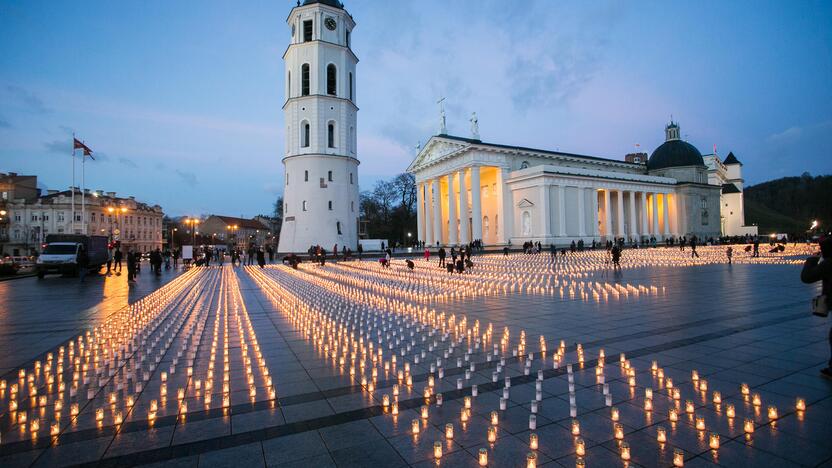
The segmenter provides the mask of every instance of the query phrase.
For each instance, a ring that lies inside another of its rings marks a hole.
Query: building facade
[[[430,245],[457,245],[480,239],[487,245],[517,245],[527,241],[564,245],[581,239],[587,242],[623,238],[628,241],[656,238],[658,242],[671,237],[696,236],[702,239],[721,236],[720,214],[722,185],[711,182],[708,166],[697,148],[681,139],[678,124],[672,122],[665,127],[666,141],[645,160],[634,155],[624,161],[562,152],[487,143],[477,138],[464,138],[443,134],[432,137],[407,170],[415,176],[417,187],[417,223],[419,239]]]
[[[49,190],[46,194],[32,199],[18,198],[10,202],[7,206],[9,221],[9,241],[4,243],[3,252],[15,255],[31,255],[39,252],[48,234],[70,233],[108,236],[113,241],[120,241],[123,251],[130,247],[139,252],[149,252],[163,246],[162,219],[164,215],[161,207],[140,202],[133,197],[118,197],[115,192],[91,191],[87,189],[84,193],[85,210],[82,217],[81,202],[82,191],[75,188],[75,223],[72,219],[72,191]]]
[[[733,153],[729,152],[728,156],[723,160],[716,154],[705,155],[703,158],[708,168],[708,179],[710,184],[721,186],[720,207],[722,234],[728,236],[756,236],[758,232],[758,226],[749,226],[745,224],[743,195],[744,187],[744,180],[742,176],[742,164]]]
[[[216,215],[211,215],[201,222],[198,230],[200,235],[203,239],[207,236],[212,239],[212,243],[216,245],[221,244],[241,249],[247,249],[252,243],[259,247],[264,247],[270,243],[273,233],[269,225],[258,219],[248,219]]]
[[[37,176],[21,175],[14,172],[0,173],[0,255],[13,253],[2,248],[9,243],[11,234],[10,230],[11,222],[9,215],[11,202],[17,199],[25,200],[34,200],[40,195],[40,191],[37,187]]]
[[[279,241],[279,252],[305,252],[312,244],[348,246],[356,249],[359,206],[357,145],[356,69],[358,59],[351,49],[351,35],[356,22],[337,0],[306,0],[290,11],[287,23],[291,30],[291,42],[284,55],[286,79],[284,113],[286,129],[286,153],[283,159],[285,172],[283,221]]]

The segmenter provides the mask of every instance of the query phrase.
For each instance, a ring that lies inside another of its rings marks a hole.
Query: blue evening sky
[[[649,153],[664,140],[663,128],[671,114],[681,125],[683,135],[703,153],[733,151],[743,163],[747,184],[788,175],[832,173],[832,1],[764,1],[377,1],[355,0],[345,4],[357,22],[352,44],[360,60],[357,73],[358,143],[361,188],[405,170],[419,141],[423,143],[438,129],[437,98],[446,95],[449,133],[469,137],[469,114],[477,111],[483,141],[619,158],[639,145]],[[249,216],[269,212],[282,187],[284,72],[281,58],[290,37],[285,20],[294,1],[7,1],[0,2],[0,170],[38,175],[43,187],[64,189],[71,184],[70,145],[73,130],[95,150],[99,160],[87,164],[87,186],[160,204],[171,215],[214,213]]]

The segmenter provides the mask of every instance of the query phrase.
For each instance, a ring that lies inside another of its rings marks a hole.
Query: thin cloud
[[[14,85],[7,85],[6,89],[9,94],[25,106],[32,112],[40,114],[46,114],[51,112],[51,111],[40,98],[31,92],[21,87]]]
[[[196,175],[192,172],[176,169],[175,172],[183,182],[187,184],[192,187],[197,185],[197,179]]]
[[[67,140],[53,140],[44,144],[45,149],[50,153],[69,154],[72,152],[72,142]]]
[[[119,157],[118,160],[119,163],[128,167],[133,168],[138,168],[138,165],[132,160],[128,158],[124,157]]]

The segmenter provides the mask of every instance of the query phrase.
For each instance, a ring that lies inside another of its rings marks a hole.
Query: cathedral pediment
[[[434,137],[432,137],[423,149],[422,148],[407,171],[413,171],[431,163],[438,161],[468,146],[467,144],[463,144],[451,142]]]

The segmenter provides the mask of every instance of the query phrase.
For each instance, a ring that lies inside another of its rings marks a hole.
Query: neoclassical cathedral
[[[445,134],[444,113],[439,134],[431,138],[407,169],[417,179],[418,237],[429,245],[458,245],[480,238],[486,245],[521,244],[527,241],[564,245],[582,239],[586,242],[623,238],[629,241],[655,238],[659,241],[672,237],[696,236],[702,239],[724,235],[756,234],[756,226],[744,226],[742,163],[731,153],[723,160],[716,154],[702,156],[697,148],[680,138],[680,126],[672,120],[665,128],[666,141],[648,157],[645,153],[628,154],[623,160],[483,142],[479,138],[475,116],[472,120],[472,138],[466,138]]]
[[[284,108],[286,146],[283,161],[285,170],[283,220],[278,248],[280,252],[305,252],[310,245],[319,244],[329,250],[335,245],[357,248],[359,206],[358,169],[359,162],[356,149],[357,107],[355,103],[356,67],[358,59],[351,49],[351,35],[356,23],[338,0],[306,0],[292,9],[287,19],[291,34],[290,43],[283,57],[285,62],[285,99]]]

